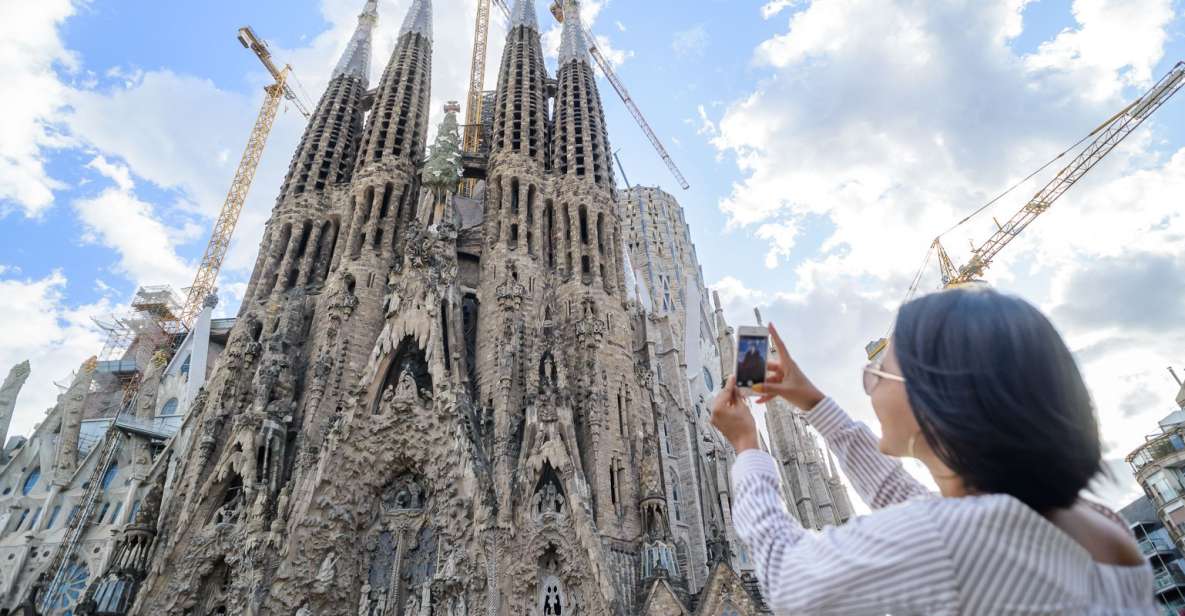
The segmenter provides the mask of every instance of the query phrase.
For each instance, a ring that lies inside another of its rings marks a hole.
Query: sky
[[[1065,150],[1138,96],[1185,56],[1185,0],[585,0],[582,13],[632,95],[693,186],[681,191],[607,82],[599,80],[611,136],[630,182],[668,189],[683,205],[708,283],[719,292],[733,325],[754,324],[753,307],[779,326],[795,357],[817,383],[857,417],[876,424],[858,381],[865,343],[886,333],[934,237]],[[189,286],[261,103],[269,75],[234,38],[239,26],[251,25],[280,61],[290,63],[305,99],[316,101],[355,26],[363,0],[208,0],[199,4],[137,0],[0,0],[0,84],[0,250],[0,370],[27,358],[34,370],[18,403],[12,434],[29,434],[81,361],[102,349],[105,335],[94,323],[124,310],[139,285]],[[1185,96],[1180,93],[1007,248],[985,277],[995,288],[1022,296],[1049,315],[1076,355],[1096,403],[1108,458],[1122,482],[1107,493],[1115,505],[1136,491],[1122,458],[1172,409],[1176,386],[1166,367],[1185,365]],[[302,117],[286,103],[276,123],[221,275],[219,315],[235,313],[266,222],[303,127]],[[447,100],[464,100],[477,0],[436,0],[432,125]],[[1059,167],[1054,165],[942,240],[956,263],[1020,207]],[[371,81],[377,83],[410,0],[381,0]],[[494,10],[486,84],[493,87],[507,22]],[[550,67],[559,43],[558,25],[538,2]],[[922,291],[937,287],[937,268],[932,261],[922,268]]]

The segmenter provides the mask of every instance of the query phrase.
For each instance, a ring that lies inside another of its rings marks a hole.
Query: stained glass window
[[[22,486],[22,495],[28,495],[37,484],[41,475],[40,467],[32,471],[26,478]]]
[[[118,464],[112,463],[105,472],[101,481],[101,489],[105,492],[115,478],[118,473]]]
[[[67,610],[64,614],[73,614],[73,609],[86,590],[89,576],[89,569],[82,563],[71,563],[65,571],[60,585],[50,598],[51,609],[60,609]]]

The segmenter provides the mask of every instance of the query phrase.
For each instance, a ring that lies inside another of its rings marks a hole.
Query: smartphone
[[[768,330],[762,327],[750,326],[740,326],[738,332],[736,378],[738,388],[747,395],[755,395],[751,388],[757,384],[764,383],[767,370],[767,362],[769,346]]]

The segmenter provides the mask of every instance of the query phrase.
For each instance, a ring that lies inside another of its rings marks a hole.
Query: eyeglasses
[[[887,372],[881,369],[882,365],[882,361],[878,360],[863,367],[862,373],[864,390],[867,395],[871,396],[876,387],[882,379],[885,379],[902,383],[906,382],[905,377]]]

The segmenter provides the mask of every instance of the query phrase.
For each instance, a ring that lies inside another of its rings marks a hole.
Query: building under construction
[[[400,27],[398,41],[376,89],[368,81],[377,3],[371,0],[307,127],[271,215],[237,320],[212,322],[207,306],[177,351],[143,353],[136,343],[159,338],[142,324],[114,365],[89,361],[31,439],[15,449],[0,475],[8,516],[0,542],[0,609],[46,614],[381,616],[565,614],[751,616],[768,612],[731,521],[730,447],[708,423],[707,402],[733,368],[732,331],[705,285],[679,203],[659,189],[618,187],[589,41],[574,0],[555,8],[564,23],[556,76],[545,65],[535,2],[514,2],[496,93],[470,97],[483,102],[478,129],[458,122],[459,105],[449,104],[434,146],[426,149],[433,53],[432,1],[414,0]],[[794,424],[769,444],[784,465],[789,509],[813,527],[843,522],[850,513],[812,440]],[[141,318],[157,318],[143,297]],[[85,448],[83,434],[103,435]]]

